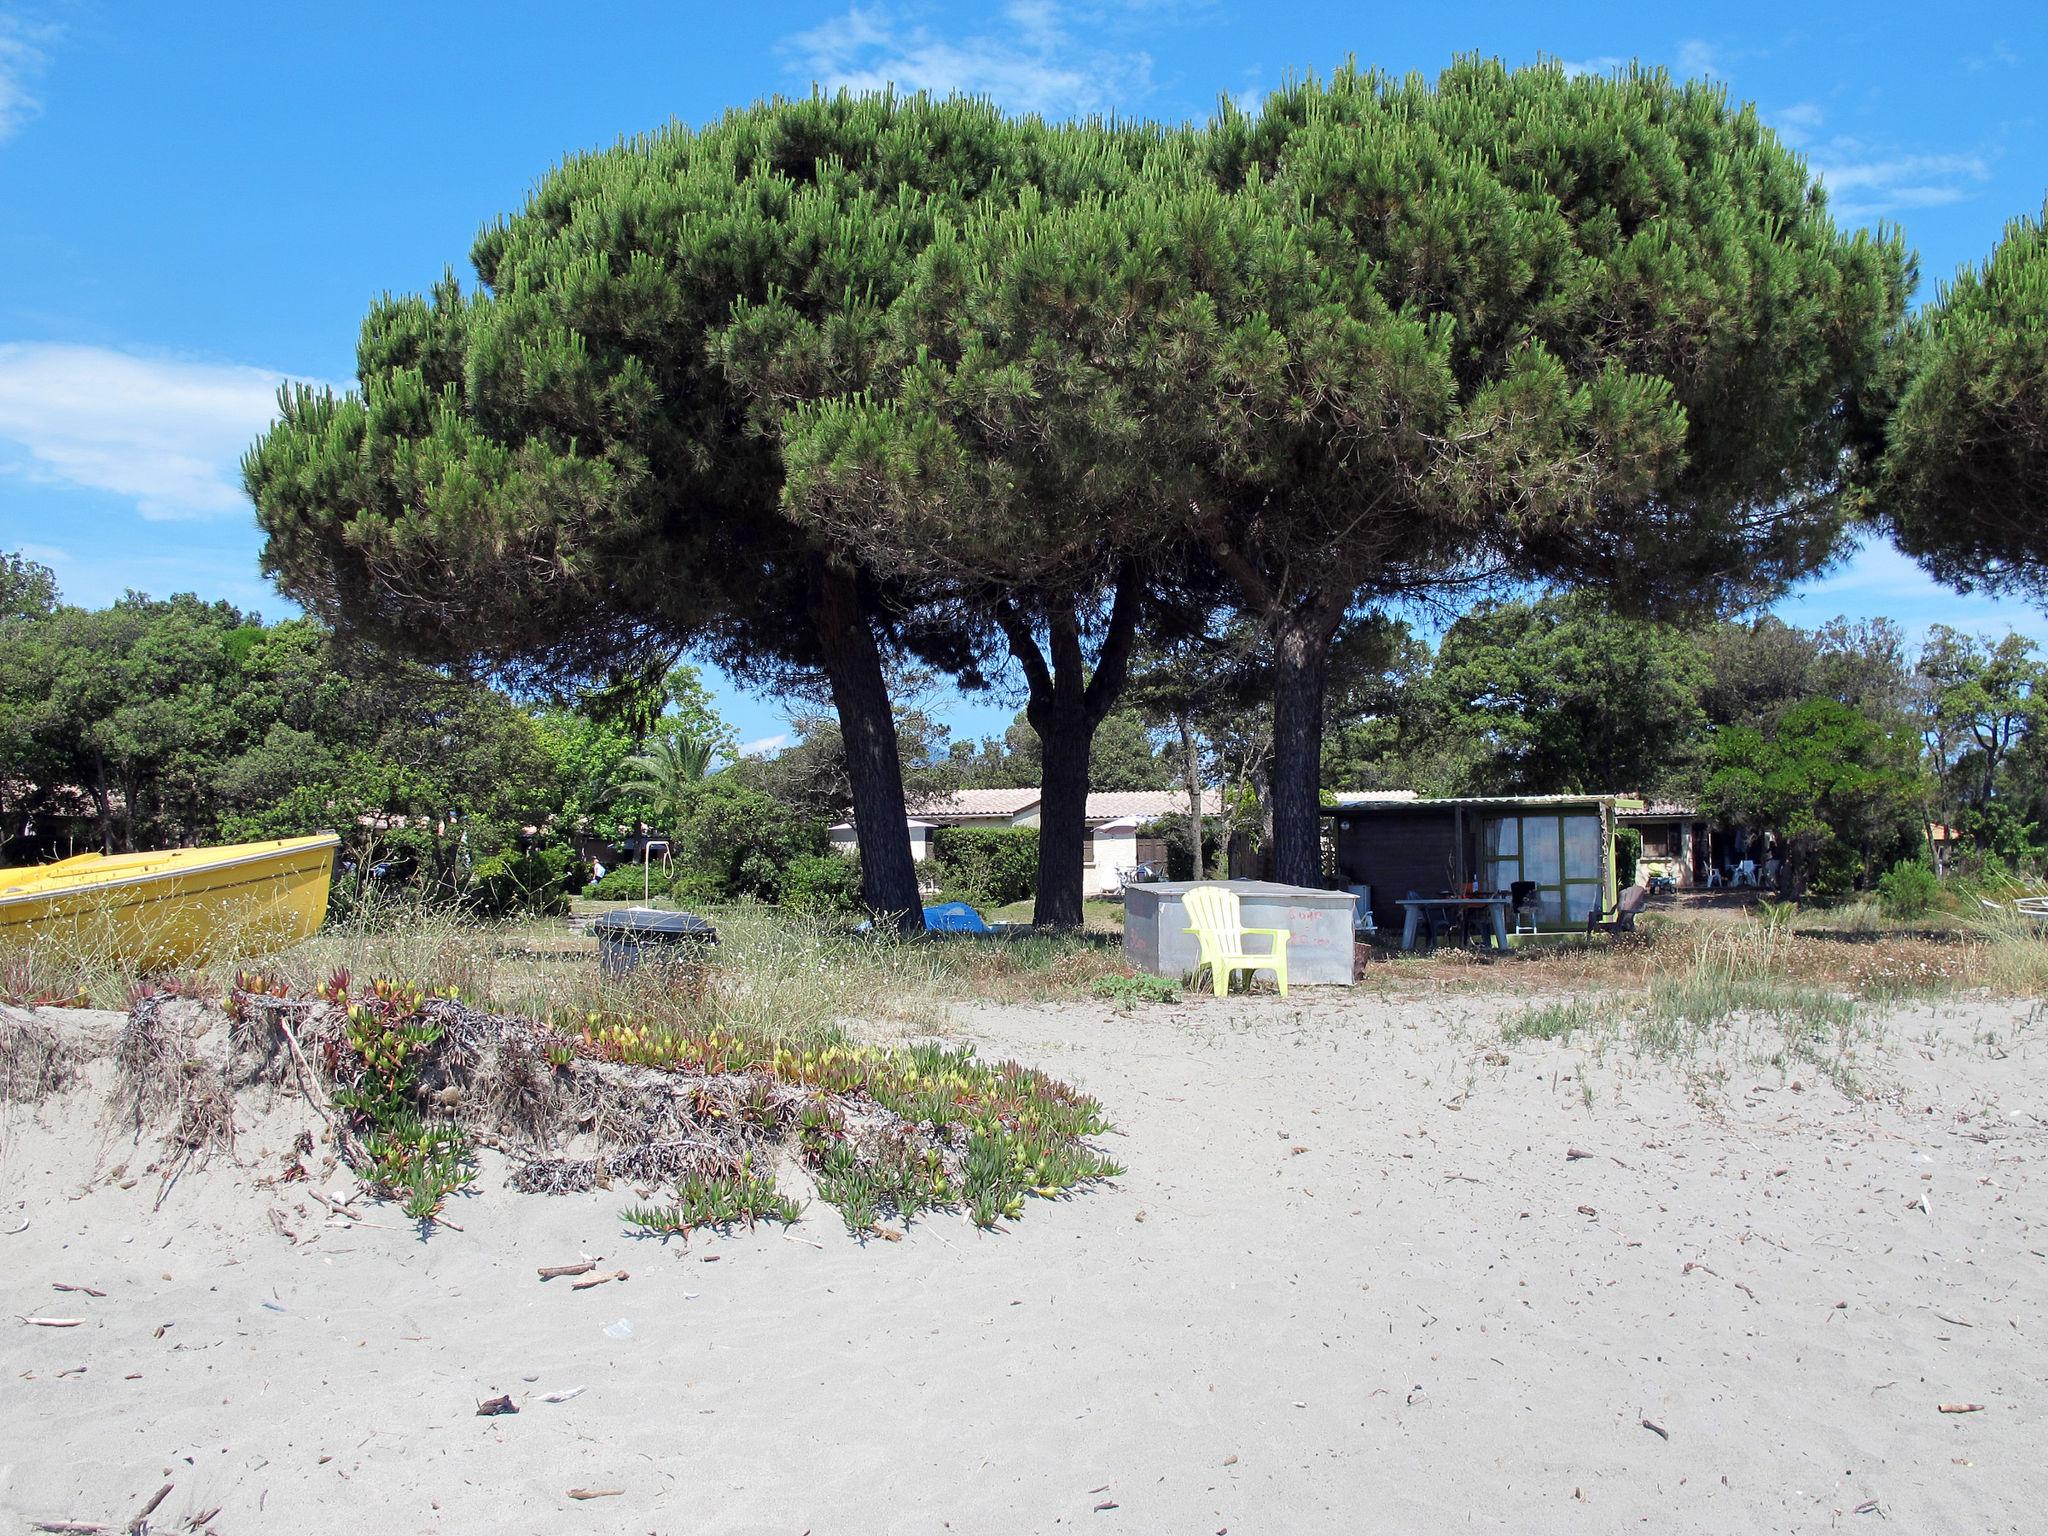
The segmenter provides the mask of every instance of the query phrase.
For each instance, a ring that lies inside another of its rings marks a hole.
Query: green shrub
[[[827,913],[850,911],[858,905],[860,872],[855,860],[837,853],[805,855],[793,860],[781,874],[781,904],[796,910]]]
[[[610,870],[599,880],[586,885],[583,894],[593,900],[639,900],[646,896],[667,896],[673,883],[673,871],[657,863],[645,874],[640,864],[636,863]]]
[[[520,911],[548,914],[563,912],[573,886],[575,861],[570,849],[560,846],[545,846],[526,851],[507,851],[479,861],[472,870],[467,896],[480,912],[495,916]]]
[[[675,893],[696,900],[755,898],[772,902],[780,899],[786,871],[799,859],[831,852],[825,824],[746,784],[729,771],[688,786],[678,800],[679,823],[671,830],[671,852],[679,871],[687,871]]]
[[[940,827],[933,840],[935,860],[941,867],[943,888],[978,907],[1002,907],[1034,896],[1039,835],[1036,828],[996,828]]]
[[[1839,898],[1853,893],[1862,870],[1861,861],[1853,848],[1837,844],[1822,848],[1808,893],[1818,898]]]
[[[1623,826],[1615,832],[1615,859],[1618,887],[1624,890],[1635,885],[1643,847],[1643,839],[1640,830]]]
[[[1923,916],[1934,906],[1939,894],[1939,882],[1933,870],[1924,862],[1917,860],[1900,860],[1878,880],[1879,902],[1886,915],[1896,919],[1908,919]]]

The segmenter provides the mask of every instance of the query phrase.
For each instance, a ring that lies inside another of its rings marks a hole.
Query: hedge
[[[1002,907],[1034,896],[1039,836],[1036,828],[941,827],[933,838],[934,861],[941,867],[944,890],[977,907]]]

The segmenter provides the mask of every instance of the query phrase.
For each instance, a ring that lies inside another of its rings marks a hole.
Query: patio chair
[[[1354,936],[1362,938],[1377,934],[1376,924],[1372,909],[1370,885],[1355,884],[1346,887],[1355,899],[1354,926]]]
[[[1245,971],[1249,982],[1260,969],[1272,971],[1281,997],[1288,996],[1286,949],[1290,935],[1287,929],[1246,928],[1242,925],[1238,895],[1220,885],[1199,885],[1186,891],[1183,906],[1193,925],[1183,930],[1197,938],[1200,957],[1194,970],[1197,978],[1204,967],[1209,970],[1216,997],[1226,997],[1232,972]],[[1270,939],[1270,950],[1264,954],[1246,951],[1244,939],[1252,934]]]
[[[1515,881],[1510,884],[1511,906],[1514,920],[1512,932],[1536,934],[1543,910],[1543,903],[1537,883],[1532,881]]]
[[[1754,888],[1758,886],[1757,867],[1754,859],[1744,859],[1735,866],[1730,884],[1732,889],[1746,885]]]
[[[1599,931],[1614,934],[1635,932],[1635,919],[1643,911],[1647,901],[1647,893],[1643,887],[1631,886],[1621,894],[1615,906],[1604,911],[1597,910],[1588,914],[1586,930],[1588,937]]]

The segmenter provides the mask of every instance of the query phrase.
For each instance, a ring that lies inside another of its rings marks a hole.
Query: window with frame
[[[1605,886],[1604,851],[1600,813],[1572,811],[1486,818],[1481,827],[1482,879],[1489,889],[1506,891],[1523,881],[1534,886],[1540,924],[1577,924],[1603,907]]]

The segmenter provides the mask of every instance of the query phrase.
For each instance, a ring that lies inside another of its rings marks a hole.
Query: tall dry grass
[[[722,942],[702,960],[612,977],[599,970],[591,942],[573,936],[559,920],[487,921],[446,906],[401,899],[359,909],[288,948],[269,950],[228,939],[219,954],[165,976],[66,936],[47,937],[0,958],[0,996],[125,1010],[138,991],[174,978],[183,990],[223,992],[241,971],[262,971],[305,993],[341,970],[362,981],[383,976],[457,994],[481,1008],[574,1024],[594,1013],[646,1015],[688,1027],[715,1025],[779,1039],[838,1029],[855,1021],[917,1031],[943,1029],[950,1004],[965,999],[1016,1001],[1087,996],[1106,977],[1130,975],[1118,939],[1097,935],[903,939],[892,933],[858,932],[846,921],[753,904],[710,909]]]

